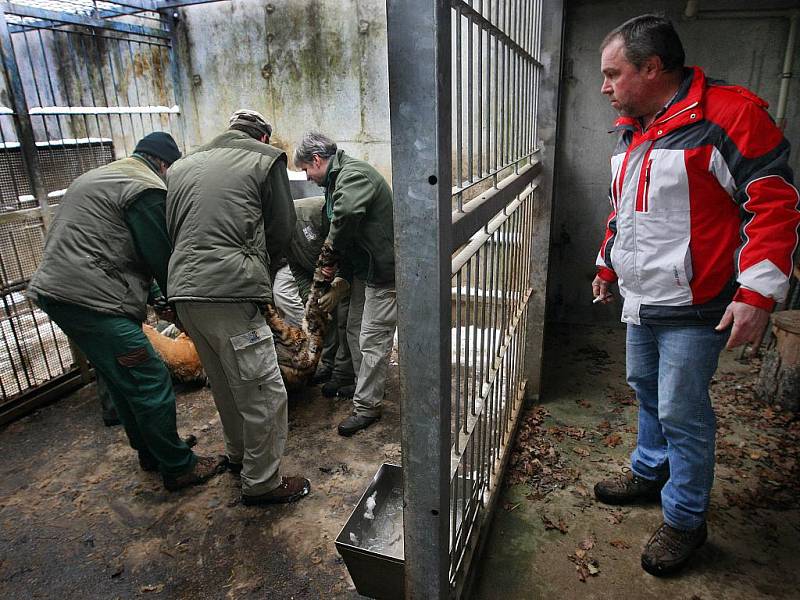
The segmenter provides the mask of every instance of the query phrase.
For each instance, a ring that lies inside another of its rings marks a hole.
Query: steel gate
[[[406,598],[440,598],[463,595],[466,578],[495,502],[529,377],[539,377],[529,338],[534,272],[535,231],[542,169],[537,124],[541,72],[542,0],[390,0],[388,6],[389,68],[398,303],[399,359],[401,376]],[[543,311],[536,309],[536,319],[543,322]]]
[[[9,105],[0,107],[0,338],[0,424],[88,380],[89,369],[61,331],[24,296],[24,290],[41,257],[44,233],[61,196],[74,178],[84,172],[130,154],[138,139],[153,130],[170,131],[180,146],[186,147],[180,115],[177,65],[174,56],[174,11],[157,12],[164,8],[199,3],[195,1],[128,0],[124,2],[100,2],[93,0],[27,0],[25,4],[0,3],[0,45],[4,70],[0,92]]]

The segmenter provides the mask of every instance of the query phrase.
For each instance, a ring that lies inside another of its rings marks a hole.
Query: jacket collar
[[[325,178],[323,183],[323,187],[327,187],[330,184],[334,183],[338,174],[342,167],[342,160],[344,156],[344,150],[338,148],[335,154],[329,161]]]
[[[705,96],[706,84],[706,78],[702,69],[698,67],[689,67],[688,84],[682,83],[678,91],[678,95],[660,116],[656,118],[647,130],[648,133],[653,132],[655,137],[659,137],[689,123],[698,121],[702,119],[702,102]],[[620,117],[616,121],[611,132],[617,132],[622,130],[639,131],[641,127],[638,119],[633,117]]]

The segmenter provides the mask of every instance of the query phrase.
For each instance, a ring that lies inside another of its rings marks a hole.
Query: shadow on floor
[[[712,397],[718,417],[717,468],[709,515],[709,540],[683,575],[661,580],[646,574],[640,567],[640,550],[661,520],[660,506],[614,508],[595,502],[591,488],[598,481],[628,465],[628,455],[635,446],[637,409],[633,395],[624,382],[624,328],[558,327],[550,338],[543,403],[524,414],[515,450],[481,564],[476,599],[658,599],[683,600],[797,598],[800,590],[800,469],[800,420],[753,400],[752,389],[759,364],[737,362],[739,352],[725,352],[712,385]]]

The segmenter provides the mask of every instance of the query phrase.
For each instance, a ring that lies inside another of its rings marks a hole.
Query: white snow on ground
[[[58,147],[70,145],[76,145],[96,143],[109,144],[113,142],[113,140],[109,138],[66,138],[62,139],[36,142],[36,147]],[[16,141],[0,142],[0,149],[11,149],[20,147],[20,143]]]
[[[180,108],[177,104],[171,107],[163,106],[137,106],[133,107],[119,106],[60,106],[32,107],[28,110],[30,115],[76,115],[119,114],[180,114]]]

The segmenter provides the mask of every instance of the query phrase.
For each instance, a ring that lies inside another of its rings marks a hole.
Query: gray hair
[[[685,53],[680,39],[671,21],[659,15],[647,14],[630,19],[607,34],[601,45],[601,51],[614,40],[619,39],[623,40],[625,58],[639,70],[647,59],[653,56],[658,56],[661,60],[665,71],[677,71],[683,68],[685,60]]]
[[[297,167],[300,163],[309,164],[313,162],[313,156],[316,155],[323,159],[327,159],[335,155],[337,148],[337,144],[322,133],[312,131],[305,134],[296,148],[293,157],[293,162]]]

